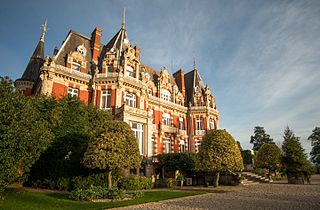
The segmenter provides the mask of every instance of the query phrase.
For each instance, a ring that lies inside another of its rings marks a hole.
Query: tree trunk
[[[219,172],[215,172],[214,177],[213,181],[214,179],[214,185],[213,183],[214,187],[218,187],[219,185],[219,177],[220,173]]]
[[[110,170],[107,171],[108,183],[108,189],[111,189],[112,187],[112,171]]]

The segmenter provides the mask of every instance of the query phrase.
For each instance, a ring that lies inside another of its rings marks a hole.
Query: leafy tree
[[[284,132],[284,141],[282,147],[283,154],[282,157],[282,163],[284,171],[286,174],[288,178],[288,182],[293,184],[296,180],[300,179],[309,178],[313,171],[311,164],[308,160],[299,140],[299,137],[296,137],[293,132],[289,127],[286,127],[285,131]]]
[[[255,164],[256,164],[256,167],[261,168],[265,168],[269,170],[269,177],[271,177],[271,172],[275,172],[276,170],[280,169],[281,161],[281,151],[279,147],[277,145],[273,144],[263,144],[260,148],[258,152]]]
[[[122,121],[110,121],[104,125],[102,131],[96,138],[92,138],[89,142],[88,147],[84,155],[83,162],[85,166],[91,169],[100,169],[105,170],[108,176],[108,188],[112,188],[112,178],[111,171],[116,169],[120,169],[132,167],[139,167],[141,163],[141,159],[137,141],[129,125]]]
[[[25,97],[22,93],[14,92],[12,80],[7,77],[0,77],[0,191],[8,184],[21,180],[29,170],[30,168],[39,157],[42,152],[47,148],[53,138],[53,134],[50,130],[48,122],[44,119],[38,109],[34,105],[32,99]]]
[[[243,160],[243,163],[246,164],[253,164],[254,155],[252,154],[251,150],[245,150],[241,151],[241,152]]]
[[[240,150],[236,142],[232,136],[225,130],[211,130],[205,135],[201,144],[199,153],[197,154],[196,161],[196,169],[199,170],[209,172],[213,172],[215,181],[214,186],[218,186],[220,172],[224,170],[229,171],[235,172],[243,170],[243,161],[241,155]]]
[[[312,145],[312,149],[310,153],[311,157],[311,161],[315,164],[317,168],[320,168],[320,127],[315,127],[315,128],[312,132],[312,133],[308,138],[308,140],[310,140]]]
[[[178,170],[184,175],[185,175],[190,171],[195,170],[195,154],[193,153],[165,153],[157,156],[158,160],[159,158],[160,165],[162,168],[163,166],[165,170],[169,171],[174,172]]]
[[[263,144],[274,144],[273,139],[269,137],[271,136],[265,132],[264,127],[256,126],[254,129],[254,136],[251,136],[251,138],[250,143],[253,144],[253,150],[258,151]]]

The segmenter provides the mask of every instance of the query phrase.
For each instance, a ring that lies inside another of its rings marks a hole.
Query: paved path
[[[315,210],[320,209],[320,176],[316,174],[313,178],[310,185],[290,185],[283,182],[277,182],[270,184],[261,184],[249,186],[245,186],[238,190],[221,193],[211,193],[190,197],[145,204],[135,206],[119,208],[123,210],[127,209],[134,210],[146,209],[147,210],[151,209],[156,210],[160,209],[177,210],[192,210],[215,209],[255,209],[287,209],[308,210],[306,209]]]

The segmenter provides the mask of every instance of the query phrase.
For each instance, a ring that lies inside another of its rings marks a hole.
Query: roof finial
[[[126,27],[125,26],[125,15],[126,9],[124,8],[122,20],[122,28]]]
[[[47,30],[47,20],[45,20],[45,21],[42,25],[42,34],[40,40],[40,41],[44,42],[45,34]]]
[[[195,57],[193,58],[194,70],[196,70],[196,62]]]

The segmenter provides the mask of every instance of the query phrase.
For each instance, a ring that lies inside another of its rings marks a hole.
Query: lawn
[[[31,192],[18,189],[9,189],[5,196],[5,200],[1,201],[0,199],[0,210],[44,210],[42,209],[50,210],[59,210],[63,209],[68,210],[99,210],[104,209],[138,204],[150,202],[156,202],[158,201],[176,198],[196,195],[198,194],[202,194],[201,192],[171,191],[173,190],[157,191],[153,191],[145,192],[143,197],[138,198],[133,200],[122,201],[103,203],[98,203],[79,201],[74,201],[69,199],[67,194],[56,193],[38,192]]]

